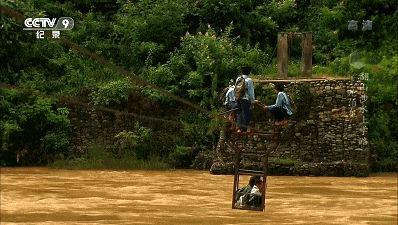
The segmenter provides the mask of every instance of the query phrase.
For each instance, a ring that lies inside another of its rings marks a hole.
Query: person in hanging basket
[[[288,123],[288,118],[293,115],[292,106],[292,101],[290,97],[284,92],[284,85],[280,83],[277,84],[273,86],[277,94],[277,96],[275,104],[267,106],[264,107],[265,110],[271,113],[275,120],[275,125],[284,125]]]
[[[263,189],[262,191],[263,183],[263,179],[261,176],[255,175],[257,176],[252,176],[249,181],[248,185],[238,190],[237,192],[235,201],[236,201],[235,205],[238,207],[248,207],[246,206],[255,207],[260,207],[261,205],[262,197]]]

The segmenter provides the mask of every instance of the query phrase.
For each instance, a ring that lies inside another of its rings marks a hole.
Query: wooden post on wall
[[[286,33],[282,32],[278,34],[277,53],[278,74],[279,77],[283,78],[287,78],[288,62],[288,42],[287,38],[288,36]]]
[[[312,67],[312,33],[310,32],[306,32],[302,34],[302,49],[301,70],[302,76],[307,77],[311,77]]]

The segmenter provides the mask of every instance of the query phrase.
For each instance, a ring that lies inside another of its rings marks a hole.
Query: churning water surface
[[[231,209],[231,203],[233,176],[219,176],[211,175],[206,171],[183,170],[167,171],[106,171],[60,170],[44,168],[1,168],[1,224],[161,224],[168,225],[191,224],[215,225],[224,224],[389,224],[397,224],[397,173],[376,174],[366,178],[340,177],[308,177],[274,176],[268,177],[268,185],[266,197],[266,210],[262,212],[235,210]]]

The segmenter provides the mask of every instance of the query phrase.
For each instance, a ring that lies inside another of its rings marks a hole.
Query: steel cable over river
[[[60,170],[44,168],[1,168],[1,224],[144,224],[162,224],[166,225],[193,224],[217,225],[222,224],[376,224],[397,224],[397,174],[375,174],[365,178],[343,177],[310,177],[270,176],[266,204],[266,212],[259,212],[232,210],[230,206],[232,180],[232,176],[214,176],[205,171],[182,170],[168,171],[150,171]]]

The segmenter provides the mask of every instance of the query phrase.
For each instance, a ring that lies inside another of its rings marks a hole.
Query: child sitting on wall
[[[276,85],[275,84],[274,89],[277,94],[276,103],[272,105],[267,106],[263,106],[265,110],[271,113],[275,120],[275,125],[284,125],[288,123],[288,117],[289,117],[293,114],[292,110],[291,101],[289,97],[284,91],[284,85],[280,83]],[[255,102],[259,103],[258,101]]]

